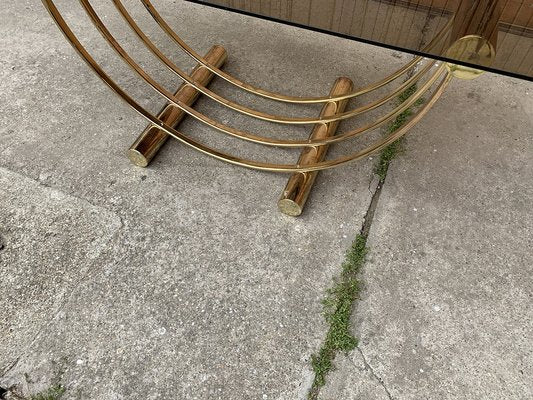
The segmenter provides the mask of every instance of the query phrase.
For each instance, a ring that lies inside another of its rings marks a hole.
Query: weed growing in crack
[[[358,297],[360,285],[356,276],[364,263],[367,252],[366,242],[368,237],[360,234],[356,238],[347,254],[342,266],[342,271],[341,275],[332,288],[328,290],[326,297],[323,301],[325,318],[329,325],[329,329],[324,343],[318,353],[312,356],[312,365],[315,375],[313,385],[308,397],[311,400],[316,400],[320,388],[325,384],[326,375],[332,370],[334,358],[339,351],[347,352],[354,349],[357,345],[357,340],[350,332],[349,327],[353,304]]]
[[[395,157],[403,151],[403,137],[387,146],[382,152],[379,159],[375,167],[374,171],[379,177],[381,182],[383,183],[386,177],[387,172],[391,162]],[[412,106],[400,113],[391,124],[387,127],[386,134],[389,135],[393,133],[402,127],[413,113],[413,109],[424,103],[424,98],[418,98]],[[413,84],[401,93],[398,97],[398,104],[401,104],[408,100],[417,90],[417,85]]]
[[[380,185],[373,198],[360,234],[356,238],[347,254],[343,264],[341,275],[332,288],[327,291],[327,295],[323,302],[326,320],[329,326],[325,341],[317,354],[313,355],[311,361],[315,376],[311,389],[308,395],[308,400],[316,400],[321,387],[326,383],[326,376],[334,367],[333,362],[337,353],[341,351],[348,352],[357,347],[358,341],[350,332],[350,319],[353,306],[359,295],[360,283],[357,276],[363,265],[368,251],[367,244],[367,237],[373,216],[373,211],[379,198]],[[385,148],[382,152],[379,160],[375,167],[375,172],[379,177],[382,184],[385,180],[391,162],[403,149],[403,140],[398,140]],[[398,115],[392,123],[387,127],[386,134],[390,135],[399,129],[406,123],[413,113],[413,109],[421,105],[425,100],[421,97],[411,106]],[[398,104],[404,103],[417,91],[417,85],[411,85],[398,96]]]
[[[49,388],[48,389],[30,397],[29,400],[59,400],[63,395],[65,391],[64,387],[60,385],[56,385]]]

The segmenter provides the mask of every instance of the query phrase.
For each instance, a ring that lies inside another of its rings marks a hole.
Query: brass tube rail
[[[140,0],[152,17],[169,37],[188,55],[197,62],[203,65],[215,74],[230,83],[244,90],[253,94],[281,102],[305,104],[322,103],[333,101],[339,101],[353,98],[373,91],[393,81],[403,75],[423,59],[423,57],[418,56],[397,71],[377,82],[368,86],[344,95],[317,97],[301,97],[291,96],[270,91],[248,84],[238,79],[210,64],[189,46],[181,38],[168,24],[153,5],[150,0]],[[449,33],[453,23],[453,16],[443,28],[422,51],[427,51],[434,47],[442,39]],[[120,0],[113,0],[115,5],[122,5]]]
[[[309,118],[297,118],[273,115],[249,108],[236,103],[222,97],[195,82],[174,63],[163,54],[146,35],[123,6],[119,0],[112,0],[128,24],[144,45],[157,57],[163,62],[168,69],[197,90],[215,101],[235,111],[240,112],[246,115],[271,122],[287,124],[305,124],[328,123],[339,120],[347,119],[373,109],[382,105],[399,94],[412,84],[422,75],[422,71],[418,72],[404,82],[395,90],[383,98],[369,105],[330,117],[321,117],[317,119]],[[91,18],[108,42],[119,52],[123,52],[123,49],[117,50],[118,44],[110,34],[106,31],[102,32],[101,21],[99,23],[97,17]],[[336,96],[332,96],[329,101],[341,101],[336,99]],[[79,0],[85,3],[90,7],[88,0]],[[414,63],[409,69],[415,68],[418,63]],[[200,64],[208,68],[211,72],[213,71],[204,64]],[[90,13],[96,15],[93,9]],[[423,71],[428,71],[425,67]],[[350,96],[355,97],[351,93]]]
[[[428,88],[435,80],[439,73],[438,69],[422,87],[413,94],[409,100],[373,123],[361,128],[353,130],[337,136],[320,139],[292,140],[274,139],[265,137],[233,128],[212,119],[204,115],[180,100],[154,80],[150,75],[135,62],[111,34],[98,16],[88,0],[80,0],[92,21],[104,37],[119,55],[139,76],[168,101],[201,122],[226,134],[245,140],[271,146],[294,147],[324,145],[342,141],[383,125],[394,118],[415,102]],[[352,111],[352,115],[343,112],[336,117],[324,117],[317,119],[307,120],[303,123],[329,123],[350,117],[372,109],[387,101],[380,100],[372,104]],[[433,61],[430,61],[426,67],[413,76],[415,80],[407,79],[410,85],[432,66]],[[385,96],[387,100],[394,96]],[[198,90],[205,94],[206,90]],[[402,85],[403,89],[409,85]],[[395,95],[401,92],[397,91]]]
[[[221,160],[234,164],[255,169],[279,172],[297,172],[316,171],[336,167],[364,157],[383,148],[407,133],[410,128],[414,125],[425,115],[440,96],[451,79],[451,75],[446,73],[443,65],[439,66],[436,71],[426,83],[412,96],[397,109],[404,110],[414,103],[417,99],[430,88],[434,82],[443,77],[440,83],[431,96],[415,115],[398,130],[362,150],[330,160],[303,165],[298,164],[283,164],[263,162],[236,157],[205,145],[187,136],[173,128],[160,119],[149,112],[138,103],[109,76],[90,54],[70,28],[62,16],[52,0],[42,0],[45,6],[64,34],[67,39],[80,55],[100,78],[128,104],[137,112],[152,124],[173,137],[201,152]],[[191,115],[195,116],[199,114],[191,108],[182,103],[178,102],[172,94],[165,90],[162,94],[168,94],[168,100],[177,105],[185,111],[189,110]],[[272,144],[279,146],[286,144],[292,146],[310,146],[309,140],[303,144],[295,144],[299,141],[273,141]],[[246,138],[241,131],[227,129],[226,133],[230,133],[242,138]],[[359,131],[355,130],[344,134],[345,139],[367,130]],[[333,142],[338,137],[333,137],[321,140],[319,144],[327,144]],[[213,121],[212,126],[220,130],[224,127],[204,116],[205,121]],[[258,143],[267,144],[271,139],[256,137]],[[141,68],[138,72],[146,79],[151,79]],[[383,117],[380,123],[371,125],[377,127],[384,123]],[[85,4],[88,0],[82,0]],[[399,111],[396,115],[403,111]]]
[[[147,167],[151,161],[169,137],[167,133],[150,124],[149,124],[130,147],[128,151],[128,157],[134,165],[142,167]],[[175,128],[187,115],[185,112],[172,104],[167,104],[158,115],[158,119]],[[183,83],[174,95],[185,103],[191,107],[201,94],[190,86]],[[227,58],[227,52],[223,47],[214,45],[206,55],[205,58],[215,65],[222,66],[225,62]],[[214,74],[199,63],[192,71],[191,76],[194,80],[205,86],[213,79]]]

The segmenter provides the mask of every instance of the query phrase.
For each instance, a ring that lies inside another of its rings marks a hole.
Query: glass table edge
[[[316,32],[358,42],[405,53],[451,63],[492,73],[522,80],[533,81],[533,76],[529,76],[516,73],[509,71],[458,61],[446,57],[415,50],[404,48],[350,35],[301,24],[268,16],[248,11],[211,3],[206,1],[198,0],[184,0],[192,3],[243,15],[257,18],[298,28]]]

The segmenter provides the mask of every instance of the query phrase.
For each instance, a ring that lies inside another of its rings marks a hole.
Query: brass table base
[[[309,172],[296,172],[291,175],[278,203],[279,210],[286,215],[297,217],[302,213],[319,171],[311,171]],[[127,156],[134,165],[143,168],[147,167],[166,142],[169,136],[164,130],[149,124],[128,149]],[[176,129],[188,114],[171,103],[167,103],[158,114],[157,118]],[[324,161],[329,145],[320,145],[322,146],[305,147],[302,151],[298,161],[299,166]],[[309,139],[323,139],[335,135],[340,121],[335,121],[328,123],[317,123],[311,133]],[[173,96],[191,107],[201,95],[199,91],[187,84],[182,84]],[[227,52],[221,45],[214,45],[204,57],[211,65],[221,68],[227,60]],[[347,99],[335,101],[324,104],[320,114],[320,118],[334,116],[344,112],[348,103]],[[336,80],[330,92],[331,97],[341,96],[352,92],[354,88],[353,82],[349,78],[341,77]],[[192,71],[190,75],[193,80],[202,86],[206,87],[214,77],[213,73],[199,63]]]
[[[429,111],[445,90],[452,77],[450,66],[417,56],[402,67],[379,80],[366,86],[355,88],[348,78],[339,78],[328,96],[298,96],[270,91],[247,83],[220,69],[228,57],[224,48],[215,45],[204,58],[186,44],[159,13],[150,0],[140,0],[154,21],[177,46],[198,64],[191,73],[185,72],[156,45],[137,23],[122,0],[111,0],[117,12],[143,47],[154,56],[174,75],[184,83],[176,92],[169,91],[137,61],[111,32],[90,0],[79,0],[79,4],[115,54],[147,88],[157,93],[168,103],[158,115],[150,112],[110,75],[98,62],[73,30],[53,0],[41,0],[72,46],[109,88],[150,124],[128,150],[128,156],[135,165],[146,167],[170,136],[204,154],[235,165],[260,170],[292,174],[279,202],[281,212],[295,216],[300,215],[319,171],[338,167],[364,158],[383,149],[406,134]],[[228,149],[214,147],[207,138],[197,139],[175,128],[188,115],[218,133],[239,140],[272,148],[299,148],[300,156],[297,162],[293,159],[287,162],[274,161],[266,157],[260,159],[234,154]],[[216,76],[242,91],[257,97],[294,105],[322,104],[322,110],[317,118],[305,116],[301,111],[278,115],[253,103],[249,106],[230,99],[208,88],[209,81]],[[264,127],[255,132],[239,129],[230,121],[218,120],[192,107],[200,95],[232,111],[253,119],[284,125],[287,130],[279,137],[272,137]],[[353,141],[349,151],[333,158],[325,158],[329,144]],[[335,134],[341,120],[366,121],[361,116],[370,112],[376,112],[372,118],[354,128]],[[386,130],[383,135],[371,135],[371,142],[356,140],[361,136],[383,129],[398,119],[407,117],[405,123],[395,130]],[[447,41],[453,19],[425,47],[430,49]],[[296,125],[309,125],[313,131],[309,137],[303,139],[294,135]],[[363,97],[374,97],[360,101],[358,107],[347,109],[348,100]],[[403,100],[398,103],[399,95]]]

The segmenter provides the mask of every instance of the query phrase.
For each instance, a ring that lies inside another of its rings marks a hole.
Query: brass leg
[[[129,149],[127,154],[131,162],[137,166],[146,167],[169,137],[169,135],[162,130],[152,125],[148,125],[147,127],[139,136]],[[187,114],[178,108],[168,103],[158,115],[160,120],[173,127],[177,126]],[[215,44],[206,55],[205,58],[211,64],[219,68],[224,64],[227,59],[227,51],[221,46]],[[176,98],[190,106],[196,101],[200,93],[191,86],[187,84],[182,84],[175,94]],[[210,71],[201,65],[197,65],[191,73],[190,77],[203,86],[207,86],[214,76]]]
[[[292,216],[299,216],[302,212],[315,180],[319,171],[295,173],[291,175],[278,203],[278,207],[282,213]],[[306,165],[318,162],[323,161],[327,152],[328,145],[308,147],[303,149],[298,161],[298,165]],[[323,139],[334,135],[338,127],[340,120],[325,124],[315,124],[309,139]],[[338,96],[353,92],[353,83],[349,78],[341,77],[336,80],[330,93],[330,96]],[[344,100],[337,102],[329,102],[324,105],[319,117],[326,117],[335,115],[344,112],[344,111],[349,100]]]

